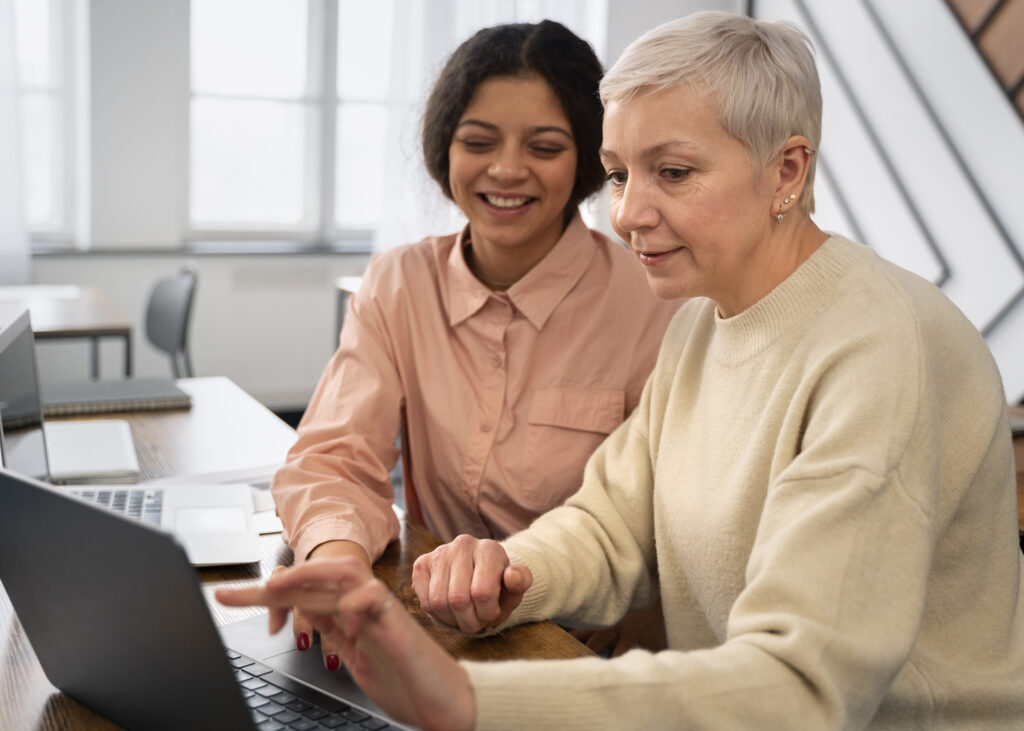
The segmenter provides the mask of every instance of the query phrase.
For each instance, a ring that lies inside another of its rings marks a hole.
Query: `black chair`
[[[151,290],[145,320],[147,338],[157,348],[167,353],[170,357],[174,378],[192,377],[193,371],[188,345],[188,333],[193,300],[197,284],[198,268],[194,262],[186,262],[177,273],[163,277],[157,281]]]

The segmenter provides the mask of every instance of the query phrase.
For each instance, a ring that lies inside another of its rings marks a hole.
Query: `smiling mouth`
[[[537,199],[527,196],[500,196],[492,194],[483,193],[478,196],[488,204],[494,207],[504,209],[513,209],[522,207]]]
[[[671,255],[680,251],[683,247],[659,252],[653,251],[636,251],[636,255],[641,263],[648,266],[654,266],[660,264]]]

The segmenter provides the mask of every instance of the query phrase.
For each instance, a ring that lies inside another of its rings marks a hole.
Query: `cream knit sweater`
[[[550,618],[575,626],[603,626],[662,595],[670,650],[656,654],[635,650],[620,658],[466,664],[477,697],[479,728],[811,729],[816,728],[1024,728],[1024,586],[1017,532],[1011,442],[999,374],[979,333],[932,285],[880,259],[869,249],[833,235],[784,283],[744,313],[722,320],[709,300],[693,300],[676,315],[638,410],[592,455],[579,493],[504,544],[514,561],[529,565],[535,581],[511,623]]]

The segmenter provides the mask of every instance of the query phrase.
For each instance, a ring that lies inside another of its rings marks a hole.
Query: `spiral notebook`
[[[192,406],[191,396],[182,390],[170,379],[148,378],[142,379],[107,381],[69,381],[45,382],[41,384],[44,413],[44,417],[97,414],[119,412],[188,409]]]

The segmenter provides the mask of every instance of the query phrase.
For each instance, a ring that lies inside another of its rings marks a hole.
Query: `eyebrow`
[[[693,149],[697,147],[696,143],[682,140],[667,141],[641,150],[641,156],[646,157],[652,157],[675,148],[682,148]],[[618,155],[613,151],[603,147],[599,149],[599,154],[602,158],[609,157],[618,159]]]
[[[559,133],[572,140],[573,138],[571,132],[560,126],[556,125],[540,125],[527,128],[526,132],[530,135],[551,132]],[[496,132],[500,131],[499,126],[495,124],[472,118],[460,121],[455,128],[457,130],[466,125],[478,126]]]

